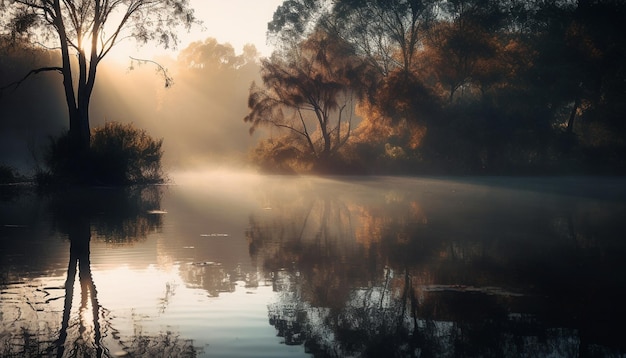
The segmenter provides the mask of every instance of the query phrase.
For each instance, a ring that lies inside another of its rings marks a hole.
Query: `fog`
[[[252,81],[259,81],[258,53],[251,44],[236,50],[229,44],[221,44],[211,37],[203,41],[194,42],[179,52],[178,58],[165,57],[153,59],[165,68],[175,84],[167,89],[163,75],[154,63],[105,59],[100,66],[90,108],[90,120],[92,128],[110,121],[132,123],[156,138],[163,138],[164,167],[169,171],[206,167],[242,165],[250,148],[254,146],[260,135],[251,136],[243,119],[247,112],[247,95]],[[68,127],[60,74],[48,73],[32,77],[15,90],[5,91],[0,99],[0,162],[10,165],[24,172],[31,171],[39,161],[49,136],[57,136]],[[27,73],[27,66],[11,67],[2,62],[0,67],[4,67],[3,83]]]
[[[50,65],[55,62],[55,56],[47,53],[31,51],[17,48],[4,48],[0,48],[0,163],[7,164],[24,171],[32,168],[34,164],[35,148],[40,146],[50,134],[55,136],[61,133],[63,126],[67,126],[66,111],[61,77],[58,73],[44,72],[24,82],[16,87],[3,87],[21,78],[32,69]]]

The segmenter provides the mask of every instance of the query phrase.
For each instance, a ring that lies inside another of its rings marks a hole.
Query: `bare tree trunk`
[[[78,145],[76,149],[81,151],[88,150],[90,142],[89,111],[90,92],[87,83],[88,76],[87,73],[87,66],[86,57],[83,51],[81,50],[78,55],[79,61],[79,79],[77,87],[78,97],[78,106],[77,104],[78,118],[75,130],[76,131],[77,143]]]
[[[63,84],[69,118],[69,137],[71,150],[71,154],[78,158],[89,149],[90,139],[89,117],[88,113],[90,97],[93,86],[93,79],[95,79],[95,69],[97,62],[91,62],[89,75],[86,69],[86,58],[84,52],[79,52],[79,79],[77,87],[78,97],[78,102],[74,86],[69,49],[70,47],[65,26],[62,15],[61,5],[59,0],[55,0],[53,6],[56,16],[54,24],[57,30],[61,47]],[[92,60],[95,50],[95,46],[92,50]],[[92,43],[98,39],[91,39]]]
[[[58,31],[61,51],[62,62],[63,85],[68,111],[70,128],[69,133],[70,144],[72,153],[73,151],[85,149],[85,141],[81,138],[80,125],[81,119],[76,102],[76,98],[73,85],[73,80],[69,50],[69,45],[65,25],[63,22],[62,13],[59,0],[55,0],[53,5],[56,17],[54,24]]]
[[[324,148],[322,152],[322,157],[325,159],[329,157],[330,157],[331,151],[331,137],[326,125],[323,126],[322,132],[324,143]]]
[[[316,103],[313,107],[315,108],[315,113],[319,124],[323,142],[323,148],[320,154],[320,159],[325,159],[329,157],[331,152],[331,137],[328,131],[328,108],[321,109]]]

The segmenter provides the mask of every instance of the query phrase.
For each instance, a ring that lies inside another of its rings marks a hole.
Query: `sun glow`
[[[220,43],[230,43],[237,52],[241,51],[246,44],[253,44],[263,56],[269,56],[274,48],[266,42],[267,23],[272,19],[274,11],[284,1],[280,0],[264,0],[260,1],[238,0],[225,1],[211,0],[190,0],[191,6],[194,10],[194,14],[201,23],[191,27],[188,31],[182,27],[178,32],[178,43],[176,47],[166,49],[153,43],[142,45],[137,43],[131,39],[124,39],[118,42],[107,56],[113,59],[117,62],[128,63],[129,56],[145,59],[153,59],[157,57],[165,57],[176,58],[179,51],[195,41],[201,41],[209,37],[213,37]]]
[[[78,51],[82,52],[86,57],[89,61],[91,54],[92,48],[92,44],[89,38],[84,38],[86,39],[83,39],[81,44],[79,45],[78,46]]]

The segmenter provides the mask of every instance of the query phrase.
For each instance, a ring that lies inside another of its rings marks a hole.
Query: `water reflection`
[[[578,186],[563,195],[484,184],[423,180],[406,185],[406,181],[392,180],[393,185],[383,186],[378,182],[342,183],[305,189],[292,200],[275,199],[271,210],[250,217],[247,233],[250,253],[262,266],[280,297],[269,309],[270,322],[287,344],[304,344],[306,350],[317,356],[529,356],[602,356],[625,353],[622,324],[626,316],[625,242],[621,239],[626,228],[622,218],[626,216],[622,189],[611,201],[577,197]]]
[[[393,356],[612,356],[626,353],[622,338],[626,296],[626,243],[622,239],[626,224],[626,186],[623,179],[485,179],[349,178],[220,177],[215,175],[173,186],[131,190],[78,191],[43,197],[30,192],[0,198],[0,356],[272,356],[364,357]]]
[[[236,284],[229,274],[223,270],[220,264],[212,262],[198,262],[186,264],[181,270],[181,276],[184,281],[196,287],[206,290],[209,296],[216,297],[222,292],[234,292]]]
[[[122,245],[145,239],[148,232],[159,230],[162,224],[161,216],[154,214],[154,210],[160,209],[161,188],[156,187],[128,189],[78,189],[39,197],[47,211],[55,233],[65,236],[69,242],[69,256],[64,285],[49,285],[60,282],[60,277],[51,278],[43,288],[32,282],[8,282],[3,285],[3,303],[1,311],[3,320],[13,320],[12,330],[3,331],[1,356],[23,356],[92,357],[129,355],[142,356],[195,356],[197,352],[190,340],[180,339],[175,333],[168,331],[158,335],[144,335],[138,325],[132,337],[122,337],[113,325],[111,312],[100,304],[98,294],[91,267],[90,248],[93,236],[95,240]],[[57,300],[62,302],[60,325],[53,317],[57,311],[50,306]],[[4,299],[12,294],[25,294],[24,298]],[[10,275],[16,268],[9,268]],[[78,274],[78,287],[75,281]],[[112,341],[104,345],[105,340]],[[79,307],[73,308],[77,302]]]

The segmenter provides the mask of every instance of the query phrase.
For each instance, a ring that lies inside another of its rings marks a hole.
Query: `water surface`
[[[626,240],[626,180],[618,178],[417,178],[369,177],[329,178],[263,176],[214,172],[202,175],[178,175],[174,185],[122,190],[102,188],[41,195],[27,189],[3,188],[0,203],[0,356],[213,356],[217,357],[380,356],[450,357],[461,356],[618,356],[626,353],[623,324],[626,318]]]

